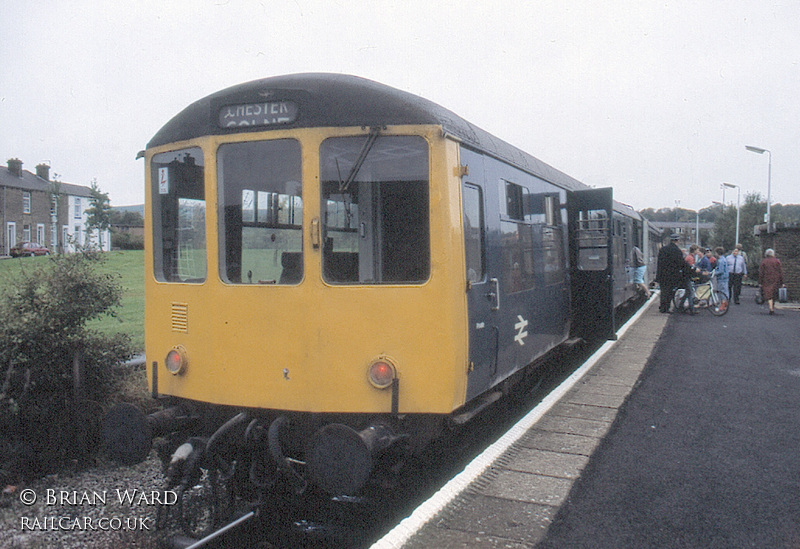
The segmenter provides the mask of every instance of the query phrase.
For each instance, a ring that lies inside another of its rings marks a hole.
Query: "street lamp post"
[[[723,188],[737,188],[737,203],[736,226],[736,233],[734,245],[739,244],[740,213],[740,186],[732,184],[723,182],[722,184]],[[768,203],[769,205],[769,198]]]
[[[768,171],[768,180],[767,203],[767,211],[765,220],[767,225],[767,232],[771,232],[771,215],[770,217],[771,209],[771,151],[759,147],[751,146],[746,146],[746,150],[760,154],[767,153],[769,158]]]
[[[699,210],[698,210],[694,213],[696,213],[696,226],[695,230],[696,234],[696,242],[695,242],[699,247],[700,243],[699,224]]]

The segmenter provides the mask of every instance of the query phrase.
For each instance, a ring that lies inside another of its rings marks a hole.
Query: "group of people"
[[[656,281],[660,286],[660,311],[667,314],[677,289],[684,288],[687,296],[691,294],[690,284],[693,278],[707,279],[712,276],[716,276],[717,286],[725,295],[727,299],[732,299],[734,304],[739,304],[743,280],[747,277],[747,256],[739,243],[728,255],[723,247],[716,247],[713,251],[709,248],[704,249],[697,245],[692,245],[686,253],[678,247],[679,234],[672,234],[668,245],[662,247],[658,255]],[[769,304],[769,314],[774,314],[774,303],[780,287],[784,286],[782,267],[780,261],[775,256],[774,250],[768,248],[759,269],[759,282],[764,300]]]

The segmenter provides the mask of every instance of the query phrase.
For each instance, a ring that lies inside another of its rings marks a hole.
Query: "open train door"
[[[612,230],[613,196],[611,187],[568,192],[568,206],[570,245],[571,299],[573,320],[572,335],[577,337],[615,339],[615,326],[613,296],[613,263]]]

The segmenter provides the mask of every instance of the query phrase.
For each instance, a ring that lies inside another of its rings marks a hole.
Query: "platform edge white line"
[[[471,461],[462,472],[449,481],[432,496],[418,507],[407,517],[372,545],[370,549],[396,549],[402,547],[419,529],[436,516],[439,512],[476,479],[514,443],[518,440],[548,411],[600,360],[655,301],[659,292],[653,292],[650,299],[617,331],[617,340],[607,341],[580,367],[494,443]]]

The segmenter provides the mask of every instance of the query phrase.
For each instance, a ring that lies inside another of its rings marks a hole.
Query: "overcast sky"
[[[190,103],[225,87],[268,76],[302,72],[343,72],[369,78],[428,98],[587,184],[598,187],[613,186],[616,199],[636,207],[701,209],[723,199],[722,181],[740,186],[742,202],[749,191],[767,195],[768,156],[745,151],[746,144],[772,151],[771,202],[800,204],[800,2],[793,0],[726,1],[574,0],[484,0],[479,2],[431,0],[288,0],[185,0],[88,1],[4,0],[0,15],[0,162],[17,156],[31,172],[43,161],[65,182],[89,185],[94,178],[116,206],[143,203],[143,161],[134,158],[161,126]],[[724,195],[727,203],[737,200],[735,188]]]

